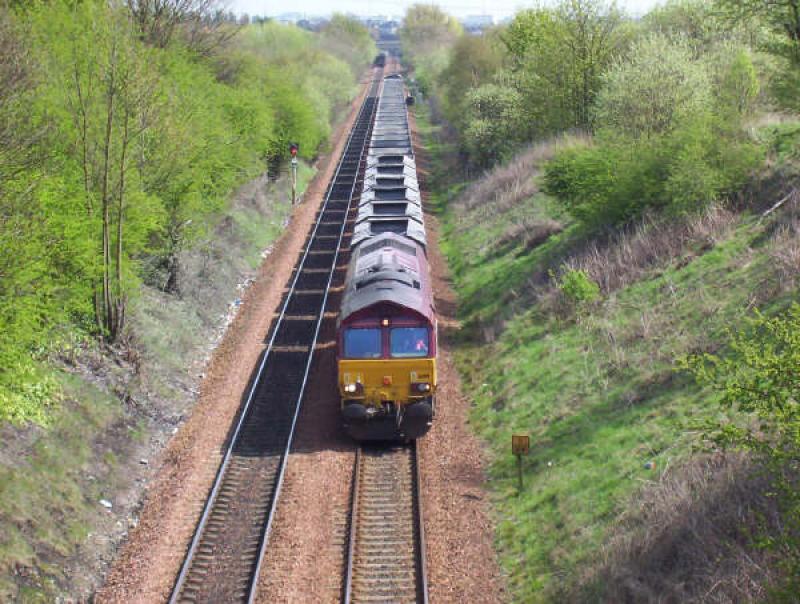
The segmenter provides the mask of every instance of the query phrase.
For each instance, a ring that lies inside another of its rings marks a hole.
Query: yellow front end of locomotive
[[[414,359],[377,359],[373,360],[355,359],[339,360],[339,389],[343,401],[359,402],[369,407],[381,407],[386,403],[392,402],[398,405],[429,399],[436,391],[436,367],[434,358],[416,358]]]

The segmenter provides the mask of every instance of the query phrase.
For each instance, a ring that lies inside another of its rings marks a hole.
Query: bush
[[[715,390],[723,407],[738,410],[742,421],[723,424],[713,434],[714,440],[725,445],[741,446],[755,451],[781,467],[800,463],[800,304],[795,303],[783,316],[767,317],[759,313],[745,320],[743,327],[730,335],[727,356],[709,354],[695,355],[681,360],[681,366],[688,370],[701,385],[708,386]]]
[[[595,110],[598,131],[593,146],[566,149],[546,167],[546,190],[561,200],[574,215],[594,227],[613,226],[636,218],[649,208],[664,209],[675,214],[693,214],[729,192],[738,189],[763,158],[763,149],[747,137],[741,123],[750,111],[758,86],[753,80],[752,65],[745,54],[736,54],[712,75],[706,63],[693,57],[690,48],[682,41],[675,42],[657,34],[638,43],[629,59],[618,62],[606,76]],[[711,101],[712,80],[720,93]]]
[[[598,284],[591,279],[585,271],[578,269],[570,269],[562,274],[558,282],[558,288],[561,293],[567,300],[576,305],[590,303],[600,298],[600,288]]]
[[[754,452],[772,471],[774,491],[785,510],[786,534],[780,539],[768,539],[764,545],[780,548],[786,558],[784,562],[794,580],[792,587],[797,590],[800,573],[800,492],[797,488],[800,465],[800,304],[795,303],[783,315],[768,317],[758,313],[745,321],[743,327],[731,333],[725,355],[701,354],[680,359],[679,365],[690,372],[700,385],[709,387],[717,392],[722,409],[735,411],[734,419],[711,425],[706,434],[709,439],[725,448],[741,448]]]
[[[711,109],[711,81],[704,65],[693,58],[691,49],[685,42],[672,40],[660,34],[654,34],[636,43],[627,58],[618,61],[603,77],[603,84],[596,101],[594,112],[597,129],[608,137],[622,137],[632,139],[650,138],[670,133],[690,119],[700,121],[709,116]]]

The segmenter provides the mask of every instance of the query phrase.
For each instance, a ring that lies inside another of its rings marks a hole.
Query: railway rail
[[[261,563],[267,545],[303,395],[307,383],[328,297],[340,258],[345,252],[345,229],[357,204],[367,147],[375,114],[382,71],[376,69],[371,89],[361,107],[327,191],[316,221],[288,287],[281,310],[273,324],[267,347],[229,443],[170,598],[170,603],[207,602],[253,602]]]
[[[390,447],[382,446],[362,446],[357,454],[352,500],[350,539],[347,563],[344,599],[345,604],[388,602],[402,604],[427,604],[428,600],[425,560],[425,545],[420,494],[420,479],[416,441],[407,445]]]

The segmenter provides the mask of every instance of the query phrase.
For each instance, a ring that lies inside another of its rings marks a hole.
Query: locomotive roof
[[[348,273],[341,307],[340,322],[345,320],[354,314],[377,304],[389,303],[418,312],[428,320],[432,322],[434,318],[433,300],[429,282],[427,262],[424,249],[414,242],[392,233],[387,233],[362,246],[356,251]]]

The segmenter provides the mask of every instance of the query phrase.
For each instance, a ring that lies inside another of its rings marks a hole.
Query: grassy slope
[[[497,544],[517,602],[553,601],[583,581],[613,529],[635,501],[636,493],[658,478],[662,469],[682,463],[697,442],[700,422],[719,413],[710,395],[675,370],[674,359],[689,352],[713,347],[755,301],[777,308],[787,303],[791,293],[778,283],[771,238],[763,236],[769,225],[755,222],[750,215],[740,216],[710,250],[688,249],[682,257],[648,271],[645,277],[564,319],[524,297],[529,277],[547,267],[558,267],[580,235],[572,224],[531,251],[512,246],[497,252],[489,241],[518,223],[521,214],[564,219],[545,195],[537,192],[511,209],[494,213],[481,205],[463,212],[462,187],[440,190],[434,198],[446,224],[445,251],[454,269],[464,330],[458,358],[468,391],[473,393],[474,405],[471,421],[491,451],[490,475],[498,521]],[[516,464],[510,450],[511,433],[530,433],[532,448],[524,463],[524,489],[517,494]],[[479,326],[502,318],[499,338],[479,343]],[[434,163],[446,150],[436,144],[435,129],[428,124],[423,128],[433,147]]]
[[[114,500],[114,493],[125,486],[125,472],[118,474],[123,464],[137,464],[139,459],[128,459],[136,445],[148,439],[156,431],[168,430],[191,404],[191,391],[196,377],[188,369],[206,355],[214,332],[221,327],[222,318],[236,295],[236,284],[261,262],[260,253],[280,235],[289,212],[287,179],[274,183],[259,202],[236,200],[217,231],[187,255],[183,297],[177,298],[145,287],[135,306],[133,320],[139,344],[141,371],[134,373],[93,349],[78,354],[82,373],[73,375],[54,367],[52,371],[64,388],[64,399],[56,408],[46,428],[31,427],[18,430],[6,425],[0,434],[13,448],[0,455],[0,601],[49,602],[72,587],[64,565],[106,514],[98,500]],[[299,191],[304,190],[314,171],[304,164],[299,175]],[[86,370],[96,373],[97,386],[86,379]],[[137,401],[134,407],[123,402],[120,397]]]

